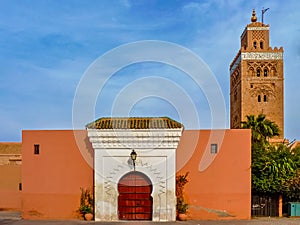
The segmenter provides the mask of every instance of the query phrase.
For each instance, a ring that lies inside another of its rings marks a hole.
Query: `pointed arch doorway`
[[[119,180],[118,187],[119,196],[118,197],[118,215],[120,220],[152,220],[152,214],[153,202],[151,194],[153,189],[151,180],[144,174],[137,171],[133,171],[126,174]]]

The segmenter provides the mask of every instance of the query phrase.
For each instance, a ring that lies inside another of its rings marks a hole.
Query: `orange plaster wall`
[[[21,165],[0,165],[0,210],[20,210],[21,208],[21,192],[19,189],[19,183],[21,183]]]
[[[22,182],[23,186],[22,195],[22,217],[25,219],[73,219],[78,217],[77,208],[78,210],[80,199],[80,187],[88,188],[93,188],[93,150],[88,140],[86,130],[80,130],[76,131],[70,130],[27,130],[22,132]],[[40,144],[40,154],[34,154],[34,144]],[[77,143],[74,137],[74,133],[77,138]]]
[[[189,171],[188,177],[189,181],[185,187],[184,193],[189,207],[188,214],[191,219],[215,220],[234,219],[251,219],[251,134],[250,130],[231,130],[187,130],[183,132],[177,151],[177,174],[184,174]],[[210,154],[210,144],[218,143],[218,154]]]
[[[21,210],[21,192],[19,189],[19,185],[21,182],[21,142],[0,142],[0,210]]]

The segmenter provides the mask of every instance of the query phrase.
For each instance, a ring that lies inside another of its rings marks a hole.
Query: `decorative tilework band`
[[[241,55],[241,59],[244,60],[282,60],[283,58],[283,53],[281,52],[242,52]]]

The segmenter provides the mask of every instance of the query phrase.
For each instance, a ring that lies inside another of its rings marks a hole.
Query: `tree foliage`
[[[295,198],[300,200],[300,148],[291,149],[287,144],[279,144],[273,145],[268,142],[268,139],[279,135],[279,128],[275,123],[269,120],[262,113],[256,117],[252,115],[247,116],[247,121],[242,122],[242,127],[245,128],[251,129],[252,137],[252,189],[254,193],[261,194],[283,194],[288,197],[295,199]]]
[[[275,136],[279,136],[280,132],[278,125],[272,121],[268,120],[264,114],[259,114],[256,118],[255,115],[250,115],[246,116],[247,120],[242,122],[242,128],[251,129],[252,137],[252,143],[266,143],[269,137],[270,138],[271,138]]]
[[[277,145],[279,146],[257,144],[253,144],[252,151],[252,185],[253,191],[257,193],[270,194],[286,194],[289,189],[287,186],[290,180],[294,178],[297,174],[298,166],[296,162],[298,156],[292,153],[294,153],[287,145],[281,144]]]
[[[185,202],[184,197],[184,187],[188,182],[187,175],[188,177],[189,172],[187,172],[183,175],[177,175],[176,178],[176,192],[177,202],[176,206],[178,214],[179,213],[186,213],[186,212],[188,208],[188,204]]]

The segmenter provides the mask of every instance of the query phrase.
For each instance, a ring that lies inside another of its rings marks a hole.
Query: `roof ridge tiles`
[[[168,117],[102,117],[86,125],[87,130],[88,129],[169,129],[182,128],[183,126],[182,124]]]

